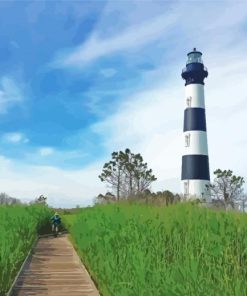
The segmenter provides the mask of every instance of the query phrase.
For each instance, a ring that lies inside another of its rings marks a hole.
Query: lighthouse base
[[[211,200],[210,191],[209,189],[208,191],[205,185],[209,185],[210,181],[206,180],[182,180],[181,185],[182,186],[181,190],[185,199],[197,199],[209,201]]]

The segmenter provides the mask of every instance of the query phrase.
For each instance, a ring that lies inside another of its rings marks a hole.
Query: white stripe
[[[200,155],[208,155],[208,154],[207,133],[204,131],[188,131],[183,133],[183,155],[199,154]],[[189,146],[186,146],[186,144],[189,144]],[[188,139],[188,143],[186,140]]]
[[[205,108],[204,95],[204,86],[200,84],[190,84],[186,86],[185,87],[185,108],[191,107],[194,108]],[[189,99],[191,103],[188,106],[188,101]]]
[[[183,180],[181,183],[182,190],[181,190],[183,194],[186,194],[185,196],[187,198],[206,198],[208,201],[210,198],[210,192],[206,190],[206,189],[205,185],[210,183],[209,182],[208,180]],[[185,191],[186,186],[189,186],[188,187],[188,188],[187,195]],[[184,184],[187,182],[187,185],[186,185]]]

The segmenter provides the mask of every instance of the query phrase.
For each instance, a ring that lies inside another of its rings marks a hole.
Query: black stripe
[[[210,180],[209,169],[209,162],[208,155],[185,155],[183,156],[182,157],[182,174],[181,179],[184,180],[197,179],[206,180]]]
[[[183,131],[194,131],[192,130],[206,131],[206,126],[205,109],[203,108],[186,108],[184,112],[184,126]]]
[[[194,84],[196,84],[195,83],[204,85],[204,77],[205,79],[208,75],[208,71],[207,70],[202,63],[190,63],[188,64],[187,64],[185,69],[183,69],[181,76],[186,81],[185,85]]]

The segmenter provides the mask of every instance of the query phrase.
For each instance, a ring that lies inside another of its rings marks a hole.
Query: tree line
[[[9,196],[7,193],[3,192],[1,193],[0,194],[0,205],[6,205],[21,204],[21,200],[20,199]]]
[[[7,193],[3,192],[1,193],[0,194],[0,205],[14,205],[21,204],[26,205],[28,204],[23,202],[19,199],[14,197],[9,196]],[[47,205],[47,197],[45,197],[42,195],[38,196],[40,197],[33,199],[35,200],[30,201],[29,204],[40,204]]]
[[[137,155],[127,148],[123,151],[113,152],[111,155],[111,160],[105,163],[103,167],[102,172],[99,176],[100,180],[106,184],[110,190],[105,194],[99,194],[95,199],[95,203],[105,203],[123,200],[142,201],[140,202],[162,204],[167,205],[182,201],[184,198],[181,194],[173,193],[169,190],[159,191],[155,193],[151,191],[151,184],[157,179],[139,152]],[[243,186],[245,182],[243,177],[234,175],[232,170],[224,170],[218,169],[214,171],[215,178],[205,189],[210,191],[212,207],[229,208],[236,209],[239,205],[243,211],[247,208],[247,195],[244,191]],[[16,204],[25,204],[20,199],[12,197],[5,193],[0,193],[0,205],[3,204],[11,205]],[[30,204],[42,204],[47,205],[47,197],[41,195],[38,197],[28,203]],[[198,199],[197,202],[203,202],[203,199]]]
[[[153,193],[150,190],[152,182],[156,181],[157,179],[153,173],[152,169],[149,169],[147,163],[145,163],[140,153],[136,154],[132,153],[128,148],[123,151],[113,152],[111,155],[112,159],[108,162],[104,164],[101,175],[98,176],[102,182],[106,183],[110,190],[105,194],[99,194],[95,199],[95,203],[104,203],[122,200],[136,200],[155,203],[162,203],[167,205],[184,200],[183,196],[180,194],[173,193],[167,190]],[[211,201],[210,203],[213,207],[230,208],[234,209],[241,205],[242,210],[244,211],[247,205],[247,194],[244,193],[243,186],[245,182],[243,177],[234,175],[232,170],[224,170],[218,169],[214,171],[215,178],[205,189],[210,191]],[[203,202],[203,199],[197,199],[198,202]]]

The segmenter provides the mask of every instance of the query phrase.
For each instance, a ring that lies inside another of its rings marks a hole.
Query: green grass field
[[[47,232],[47,227],[51,228],[49,220],[51,216],[51,211],[49,208],[41,206],[0,206],[0,296],[3,296],[8,291],[19,269],[27,255],[34,241],[37,236],[37,232],[42,233]]]
[[[103,296],[148,296],[153,295],[157,296],[188,295],[227,295],[231,296],[236,295],[242,296],[247,294],[247,214],[228,213],[201,208],[188,204],[179,204],[174,206],[160,207],[140,205],[109,205],[83,209],[79,214],[62,216],[71,233],[71,238],[78,250],[80,256],[92,275],[100,291]]]

